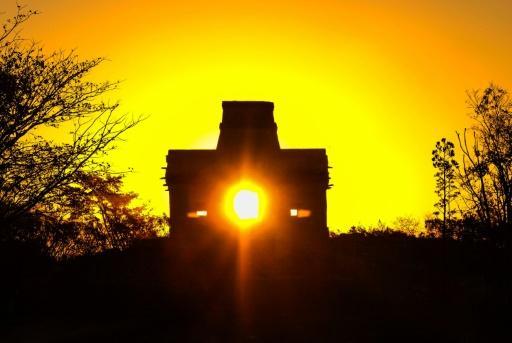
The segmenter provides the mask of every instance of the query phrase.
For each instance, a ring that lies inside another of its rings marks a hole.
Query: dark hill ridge
[[[366,237],[355,235],[343,235],[314,245],[304,246],[220,239],[206,242],[161,239],[140,242],[124,252],[110,252],[97,256],[84,257],[58,263],[44,259],[22,247],[3,246],[1,250],[3,279],[1,300],[2,306],[1,342],[178,341],[248,341],[252,342],[281,341],[410,341],[506,341],[511,339],[506,313],[510,310],[512,282],[510,251],[494,249],[486,246],[398,236]]]

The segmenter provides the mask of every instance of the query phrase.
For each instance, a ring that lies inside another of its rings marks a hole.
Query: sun
[[[231,187],[226,194],[224,206],[227,217],[241,228],[247,228],[256,223],[261,221],[264,215],[264,211],[266,200],[265,194],[261,187],[250,181],[240,181]]]
[[[242,189],[235,194],[233,202],[234,210],[236,214],[240,220],[255,219],[259,216],[259,200],[258,193],[252,190]]]

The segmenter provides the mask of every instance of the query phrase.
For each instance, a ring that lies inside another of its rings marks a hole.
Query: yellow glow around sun
[[[266,204],[266,197],[261,187],[249,181],[241,181],[233,186],[227,191],[224,204],[225,211],[228,219],[236,224],[241,228],[246,228],[257,222],[261,221],[264,216],[264,211]]]
[[[244,2],[231,0],[200,1],[106,1],[26,0],[20,2],[43,13],[23,26],[22,38],[41,42],[47,51],[68,51],[76,47],[80,60],[104,55],[109,60],[98,67],[91,76],[92,81],[123,80],[117,91],[107,95],[106,101],[121,101],[119,114],[130,113],[149,117],[123,136],[124,141],[104,159],[117,171],[133,169],[126,177],[125,190],[139,193],[141,201],[153,208],[155,214],[169,213],[169,197],[161,181],[167,149],[215,149],[222,115],[221,101],[226,100],[266,100],[274,102],[280,142],[282,148],[326,148],[334,187],[327,192],[329,230],[344,232],[354,225],[392,224],[397,216],[413,216],[422,221],[425,215],[431,213],[436,202],[430,153],[436,141],[442,137],[457,140],[455,131],[472,125],[466,104],[466,91],[485,87],[490,80],[512,90],[512,44],[503,44],[503,37],[512,37],[512,26],[506,13],[512,12],[512,1],[502,0],[491,1],[492,6],[476,1],[454,1],[296,0]],[[236,225],[243,221],[236,216],[233,206],[235,190],[224,208],[224,198],[219,203],[224,218]],[[69,128],[61,127],[45,134],[45,138],[58,142],[69,139]],[[5,19],[16,11],[15,0],[1,2],[0,18]],[[260,193],[259,213],[262,223],[274,219],[273,207],[265,211]],[[264,189],[270,204],[274,199],[273,188]],[[214,212],[208,212],[206,218],[213,220]]]

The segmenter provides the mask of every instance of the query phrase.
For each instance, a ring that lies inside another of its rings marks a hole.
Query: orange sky
[[[215,148],[222,100],[266,100],[274,102],[281,146],[287,148],[325,147],[329,157],[334,188],[328,191],[329,221],[330,230],[345,230],[351,225],[374,224],[380,219],[389,224],[398,216],[411,215],[421,219],[432,210],[434,182],[430,154],[436,140],[444,136],[455,140],[454,131],[468,125],[465,90],[485,87],[491,81],[512,90],[511,1],[266,1],[110,1],[26,0],[25,4],[44,13],[25,25],[24,36],[41,41],[48,50],[76,48],[81,57],[105,56],[110,60],[98,68],[93,76],[99,80],[124,80],[120,90],[111,97],[120,100],[124,112],[151,115],[148,119],[126,135],[126,140],[111,157],[115,167],[122,170],[132,166],[135,172],[127,178],[127,189],[136,191],[159,212],[168,210],[168,199],[161,179],[168,148]],[[0,9],[12,14],[16,1],[4,0]],[[67,129],[53,134],[57,139]]]

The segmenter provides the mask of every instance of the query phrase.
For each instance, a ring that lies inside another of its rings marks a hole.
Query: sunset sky
[[[127,190],[134,190],[158,212],[168,212],[168,199],[162,179],[167,149],[215,148],[223,100],[273,100],[281,147],[287,148],[326,148],[330,163],[333,188],[328,191],[328,221],[331,231],[347,230],[351,225],[374,225],[379,219],[390,225],[397,216],[414,216],[421,220],[432,211],[435,200],[433,170],[430,159],[434,143],[443,136],[455,140],[455,131],[470,125],[465,90],[485,88],[491,81],[512,90],[511,1],[320,1],[190,1],[26,0],[28,7],[43,12],[24,26],[23,35],[42,43],[48,51],[74,49],[83,58],[103,56],[109,59],[92,76],[98,80],[123,80],[120,90],[110,95],[121,102],[120,112],[149,115],[148,119],[125,135],[125,140],[110,157],[117,170],[135,169],[127,179]],[[15,0],[2,0],[3,19],[15,10]],[[56,139],[62,139],[68,130],[47,133]]]

